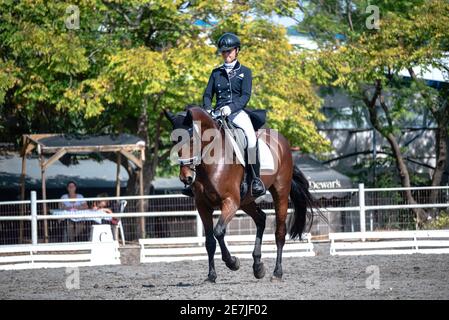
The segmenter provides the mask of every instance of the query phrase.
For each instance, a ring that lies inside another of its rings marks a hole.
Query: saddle
[[[243,159],[238,159],[244,167],[244,177],[241,184],[240,191],[241,199],[245,196],[248,191],[248,186],[251,182],[251,179],[253,172],[252,166],[246,164],[248,163],[248,159],[247,146],[248,146],[247,139],[244,129],[235,124],[227,118],[222,122],[223,127],[227,133],[231,133],[231,137],[236,143],[238,150],[234,150],[237,152],[240,151],[240,154],[243,155]],[[257,131],[265,124],[266,120],[266,110],[257,110],[245,109],[245,110],[249,116],[257,137]],[[259,152],[259,144],[257,139],[257,152]],[[239,158],[238,154],[235,155]]]
[[[242,154],[246,153],[247,143],[247,138],[244,130],[240,127],[231,122],[227,117],[225,122],[224,120],[223,125],[225,129],[229,129],[233,134],[233,137],[242,153]],[[250,118],[252,124],[257,136],[257,131],[265,125],[266,121],[266,110],[259,109],[255,110],[247,108],[244,108],[245,112],[247,113]]]

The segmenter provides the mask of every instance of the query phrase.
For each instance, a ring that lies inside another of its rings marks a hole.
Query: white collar
[[[234,68],[235,64],[237,63],[237,59],[236,58],[233,62],[229,63],[224,63],[223,65],[225,69],[230,69]]]

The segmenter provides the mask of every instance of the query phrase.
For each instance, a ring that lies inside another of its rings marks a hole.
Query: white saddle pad
[[[261,170],[267,170],[274,171],[274,159],[272,154],[267,144],[262,139],[258,138],[259,151],[260,167]],[[235,140],[229,132],[225,130],[231,143],[235,153],[238,161],[241,165],[245,166],[244,155],[241,149],[238,145]]]
[[[263,140],[259,138],[258,140],[259,148],[259,155],[261,170],[270,170],[270,171],[274,170],[274,159],[272,153],[267,144]]]

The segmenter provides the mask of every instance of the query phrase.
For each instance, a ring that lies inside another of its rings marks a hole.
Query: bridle
[[[198,150],[192,157],[186,158],[178,158],[178,163],[181,167],[185,166],[189,166],[189,168],[193,173],[193,178],[191,184],[195,183],[196,175],[196,171],[197,167],[201,164],[204,153],[208,151],[208,147],[213,145],[213,143],[216,138],[216,135],[211,142],[202,150],[202,148],[197,148]],[[222,113],[215,117],[213,115],[212,118],[213,120],[218,122],[218,131],[222,132],[221,131],[224,122],[226,117]],[[200,133],[192,123],[192,138],[195,134],[199,140],[201,141]]]

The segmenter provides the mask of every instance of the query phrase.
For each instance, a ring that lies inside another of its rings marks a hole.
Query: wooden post
[[[23,135],[23,144],[21,153],[22,161],[21,175],[20,184],[20,194],[21,200],[25,200],[25,196],[26,186],[25,182],[26,174],[26,164],[27,156],[36,146],[29,140],[27,135]],[[19,243],[23,243],[24,234],[23,225],[23,220],[20,220],[19,227]],[[27,205],[23,204],[22,203],[20,213],[22,216],[28,213]]]
[[[119,197],[120,195],[120,176],[121,158],[121,154],[120,152],[116,152],[117,157],[117,161],[116,180],[116,196]],[[117,226],[115,226],[114,231],[114,239],[118,241],[118,239],[119,231]],[[120,209],[120,201],[117,201],[118,204]]]
[[[22,162],[21,179],[21,200],[25,200],[25,185],[26,167],[26,159],[27,155],[28,154],[24,153],[22,155]],[[26,148],[25,146],[24,149]]]
[[[144,148],[140,148],[140,159],[136,157],[131,153],[123,149],[120,150],[121,154],[125,156],[128,160],[134,163],[135,163],[138,168],[139,172],[139,192],[140,196],[144,196],[143,173],[144,162],[145,158],[145,150]],[[145,226],[145,217],[141,217],[139,225],[141,239],[146,237]],[[140,212],[144,212],[145,210],[144,201],[142,198],[140,201],[139,199]]]
[[[61,148],[46,161],[44,162],[42,162],[42,168],[45,170],[51,165],[58,160],[64,155],[67,153],[66,148]]]
[[[116,179],[116,196],[119,197],[120,195],[120,176],[121,158],[121,153],[119,152],[116,153],[117,157],[117,162]]]
[[[25,185],[26,165],[26,156],[27,156],[26,152],[27,146],[25,145],[23,146],[22,159],[21,182],[21,200],[25,200]],[[23,243],[23,220],[20,220],[19,227],[19,243]],[[26,214],[26,205],[22,203],[21,207],[21,211],[20,213],[22,216]]]
[[[44,159],[43,154],[39,151],[41,151],[39,147],[38,148],[40,155],[41,176],[42,184],[42,199],[46,201],[46,180],[44,164]],[[44,242],[48,244],[48,225],[47,220],[44,220]],[[47,204],[43,202],[43,215],[47,215]]]

